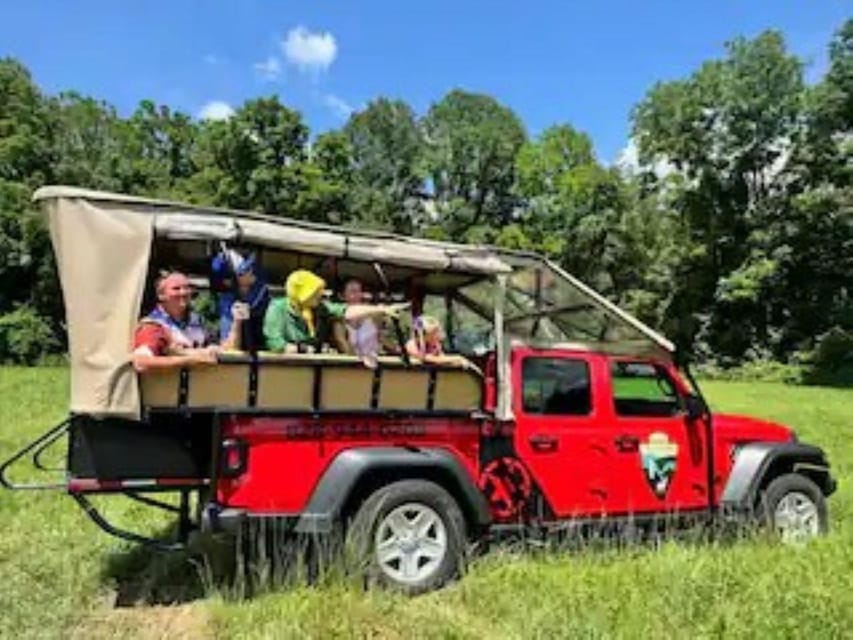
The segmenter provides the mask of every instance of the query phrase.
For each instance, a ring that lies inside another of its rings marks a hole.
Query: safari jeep
[[[35,194],[46,210],[65,299],[71,366],[70,417],[14,455],[0,469],[6,488],[61,487],[104,529],[123,538],[167,548],[180,547],[190,529],[235,532],[253,522],[274,522],[296,534],[343,534],[374,581],[413,593],[438,587],[456,575],[469,543],[504,531],[556,532],[593,523],[652,528],[662,522],[731,520],[757,522],[794,541],[827,531],[827,497],[836,488],[822,449],[798,441],[792,429],[762,420],[712,413],[670,342],[541,256],[328,227],[244,212],[227,211],[51,186]],[[253,250],[274,284],[295,268],[310,268],[332,283],[358,276],[377,299],[411,301],[415,314],[427,310],[445,322],[448,350],[466,356],[458,365],[432,365],[391,354],[369,370],[355,357],[333,354],[222,353],[217,365],[137,375],[128,361],[132,335],[157,268],[167,265],[188,272],[204,288],[211,254],[224,246]],[[178,541],[153,540],[107,522],[88,499],[91,494],[115,493],[168,509],[176,508],[151,497],[160,491],[180,494]],[[41,470],[44,451],[65,438],[68,470],[54,484],[18,484],[9,479],[10,466],[28,454]]]

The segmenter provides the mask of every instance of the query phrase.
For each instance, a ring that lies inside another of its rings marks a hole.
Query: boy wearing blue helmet
[[[216,294],[220,337],[227,337],[230,333],[235,311],[243,317],[241,347],[249,351],[264,349],[263,321],[270,298],[269,290],[265,279],[258,271],[254,254],[244,258],[238,251],[225,249],[215,256],[211,266],[211,288]]]

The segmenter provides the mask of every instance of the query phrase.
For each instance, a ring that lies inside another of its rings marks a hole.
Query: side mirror
[[[708,414],[708,408],[702,399],[695,395],[691,394],[686,397],[685,402],[685,407],[687,418],[691,421],[697,420]]]

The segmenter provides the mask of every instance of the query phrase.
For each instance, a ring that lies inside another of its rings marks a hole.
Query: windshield
[[[545,346],[567,343],[601,347],[621,345],[621,350],[628,352],[649,350],[650,340],[641,331],[609,312],[573,283],[554,271],[545,262],[533,262],[528,265],[517,267],[507,280],[504,310],[504,330],[508,338]],[[483,281],[460,288],[454,297],[481,317],[493,317],[499,295],[497,282]]]

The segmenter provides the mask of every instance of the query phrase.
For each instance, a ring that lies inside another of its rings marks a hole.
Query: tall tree
[[[772,284],[772,314],[782,329],[780,342],[787,348],[816,344],[821,336],[834,329],[849,332],[849,341],[853,343],[853,33],[853,20],[848,20],[835,35],[829,45],[829,68],[824,78],[807,90],[802,127],[794,148],[790,165],[786,174],[791,194],[789,216],[770,221],[766,233],[778,256],[779,274]]]
[[[56,124],[52,139],[53,167],[53,179],[56,183],[112,191],[133,191],[133,185],[125,183],[120,177],[124,172],[122,165],[131,160],[125,153],[122,137],[125,131],[114,108],[106,103],[74,92],[64,92],[53,102]]]
[[[606,170],[596,162],[589,137],[567,125],[549,127],[537,140],[528,142],[519,150],[516,163],[517,191],[525,203],[524,228],[539,249],[559,261],[563,266],[582,279],[599,286],[604,285],[603,258],[607,247],[608,225],[612,223],[615,211],[621,208],[619,176],[614,172]]]
[[[27,70],[19,63],[10,59],[0,59],[0,316],[5,316],[3,340],[8,342],[11,334],[26,324],[31,329],[34,323],[49,333],[58,330],[62,311],[62,303],[45,226],[41,217],[31,202],[32,189],[54,178],[52,142],[56,127],[55,113],[49,101],[38,89]],[[0,360],[10,357],[6,345],[0,345]]]
[[[403,101],[378,98],[361,111],[353,114],[344,128],[352,149],[353,209],[361,221],[368,226],[386,228],[402,233],[414,233],[422,222],[423,214],[422,202],[424,179],[422,171],[423,140],[413,109]]]
[[[196,200],[229,207],[260,210],[268,213],[300,217],[303,212],[296,206],[303,186],[302,165],[307,159],[308,130],[299,113],[282,105],[276,96],[248,101],[227,120],[207,121],[202,124],[193,161],[199,169],[187,184],[188,196]]]
[[[515,179],[515,157],[526,139],[526,133],[519,119],[512,111],[489,96],[457,90],[453,90],[431,107],[422,123],[427,147],[426,164],[434,191],[438,216],[446,232],[450,237],[476,240],[489,239],[494,235],[494,230],[510,222],[515,212],[516,201],[513,191]]]
[[[192,156],[199,126],[187,115],[170,109],[167,105],[157,105],[149,100],[143,100],[129,119],[121,122],[124,153],[127,160],[123,165],[123,183],[134,186],[136,192],[165,197],[169,197],[179,184],[193,175],[196,169]]]
[[[501,243],[518,244],[522,232],[528,245],[519,248],[536,249],[559,261],[564,268],[604,292],[642,317],[656,324],[660,322],[677,253],[673,250],[674,218],[662,199],[642,196],[640,189],[613,169],[605,169],[596,161],[590,137],[568,125],[559,125],[547,129],[535,140],[526,143],[519,152],[516,167],[518,192],[526,204],[522,227],[508,235],[503,232],[497,240]]]
[[[0,58],[0,179],[25,182],[34,185],[50,179],[50,144],[52,124],[48,105],[26,68],[18,62],[9,58]]]
[[[313,221],[336,224],[352,224],[354,220],[351,207],[352,175],[352,148],[346,136],[342,132],[332,131],[318,136],[311,148],[308,161],[299,165],[300,173],[301,187],[295,209],[299,216]]]
[[[678,188],[675,204],[689,233],[688,263],[673,302],[673,310],[679,318],[677,338],[685,347],[698,338],[713,346],[715,351],[732,358],[740,358],[755,344],[772,347],[774,338],[766,311],[766,287],[779,267],[764,232],[769,221],[785,215],[786,185],[782,175],[799,124],[804,86],[800,61],[786,52],[783,38],[771,30],[752,40],[739,39],[729,44],[726,58],[706,63],[688,79],[655,86],[634,112],[634,134],[643,163],[650,165],[663,160],[673,167],[681,180],[668,182]]]

